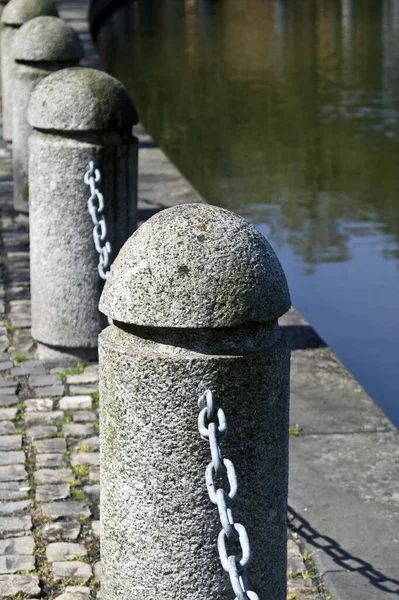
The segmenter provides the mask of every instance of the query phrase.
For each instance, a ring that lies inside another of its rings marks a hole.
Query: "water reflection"
[[[399,421],[399,411],[396,400],[399,390],[399,320],[395,312],[399,290],[397,271],[399,255],[399,153],[398,120],[399,0],[305,0],[133,0],[115,13],[98,38],[107,68],[130,87],[138,104],[142,120],[159,144],[208,201],[230,208],[257,223],[276,247],[289,276],[295,302],[392,417]],[[378,333],[371,333],[377,348],[371,356],[360,348],[376,317]],[[335,290],[345,284],[343,306],[334,302]],[[341,332],[342,314],[351,314],[350,331]],[[390,316],[389,323],[378,317],[377,307]],[[363,270],[363,278],[353,277],[350,269]],[[309,301],[307,290],[312,289],[317,301]],[[382,305],[380,290],[386,290]],[[327,288],[331,296],[322,295]]]

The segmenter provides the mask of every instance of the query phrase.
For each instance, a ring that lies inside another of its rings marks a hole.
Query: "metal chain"
[[[90,196],[88,200],[88,211],[91,217],[94,226],[92,234],[95,248],[99,256],[98,268],[98,272],[101,279],[107,280],[110,273],[112,248],[110,243],[107,239],[108,232],[104,211],[105,205],[103,196],[99,189],[101,182],[101,174],[99,169],[95,168],[93,161],[90,161],[88,169],[85,173],[84,178],[84,183],[90,187]],[[113,323],[112,319],[108,316],[108,323],[111,324]]]
[[[202,439],[208,440],[212,459],[206,469],[205,478],[210,501],[217,506],[222,529],[218,537],[217,545],[220,559],[223,569],[229,574],[231,585],[236,596],[235,600],[259,600],[258,594],[249,590],[246,574],[246,568],[251,559],[251,551],[247,531],[243,525],[234,521],[231,505],[237,494],[238,486],[234,464],[228,458],[222,458],[220,443],[227,436],[227,424],[225,414],[221,407],[217,406],[212,392],[208,389],[199,399],[198,404],[200,411],[198,418],[198,429]],[[228,552],[227,543],[232,541],[237,542],[241,549],[241,557]],[[215,479],[222,476],[228,480],[230,490],[226,491],[221,487],[216,487]]]
[[[101,182],[101,174],[99,170],[94,167],[94,162],[90,160],[89,167],[84,176],[84,183],[89,186],[91,195],[88,201],[88,211],[92,219],[94,225],[93,230],[93,238],[95,249],[99,255],[98,272],[101,279],[105,280],[108,278],[111,264],[111,247],[110,243],[107,239],[107,226],[105,216],[103,213],[104,209],[104,198],[99,189],[99,185]]]

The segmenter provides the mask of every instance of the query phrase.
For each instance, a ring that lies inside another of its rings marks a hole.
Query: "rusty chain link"
[[[220,443],[227,435],[227,424],[225,414],[221,407],[217,406],[211,391],[207,390],[199,399],[198,404],[200,411],[198,418],[198,429],[202,438],[209,441],[211,456],[212,460],[206,468],[205,479],[209,497],[212,503],[217,506],[222,529],[218,537],[217,544],[220,560],[223,568],[229,575],[231,584],[237,600],[259,600],[258,595],[249,589],[246,573],[246,568],[251,559],[251,551],[247,531],[243,525],[234,521],[231,505],[237,495],[238,487],[235,469],[233,464],[229,459],[223,458],[221,454]],[[241,557],[229,553],[227,546],[228,541],[237,541],[241,549]],[[215,477],[226,477],[230,488],[227,492],[222,487],[216,488]]]

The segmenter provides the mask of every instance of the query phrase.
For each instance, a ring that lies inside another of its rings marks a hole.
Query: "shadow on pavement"
[[[312,527],[309,522],[296,512],[290,505],[288,508],[288,525],[291,530],[296,533],[315,549],[320,549],[331,558],[337,566],[344,571],[351,572],[355,572],[364,577],[375,587],[380,590],[390,594],[399,595],[399,580],[387,577],[381,572],[376,569],[369,563],[361,559],[350,554],[344,549],[332,538],[322,534]]]

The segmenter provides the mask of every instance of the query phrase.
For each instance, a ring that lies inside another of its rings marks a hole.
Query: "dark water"
[[[130,88],[136,100],[143,123],[166,153],[209,202],[229,208],[254,222],[274,246],[287,274],[293,301],[393,421],[399,423],[399,0],[167,0],[134,0],[117,11],[100,31],[98,42],[107,68]]]

